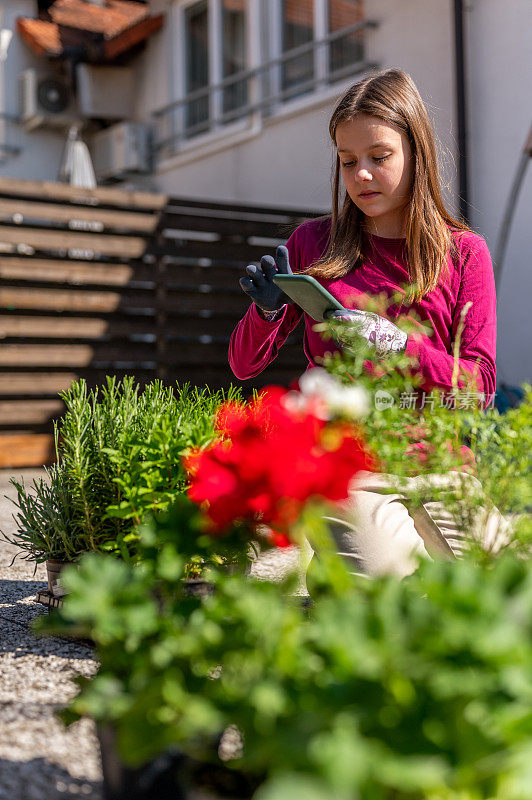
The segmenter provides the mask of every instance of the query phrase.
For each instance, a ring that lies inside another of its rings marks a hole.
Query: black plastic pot
[[[211,596],[214,591],[214,585],[211,583],[202,579],[188,579],[183,581],[182,586],[183,596],[194,596],[202,598]]]
[[[54,597],[61,597],[63,594],[63,590],[61,589],[59,581],[62,570],[67,566],[68,566],[73,562],[48,559],[46,562],[48,590]]]
[[[205,791],[209,798],[223,800],[249,800],[262,781],[221,765],[214,765],[193,760],[176,751],[169,751],[138,768],[132,768],[125,765],[119,756],[114,729],[109,726],[99,725],[97,729],[101,752],[104,781],[104,800],[191,800],[193,791],[196,800],[201,790]]]
[[[98,736],[100,745],[104,785],[104,800],[167,800],[186,800],[186,795],[180,786],[181,782],[179,778],[182,757],[177,754],[168,754],[138,768],[131,768],[124,765],[119,756],[116,748],[114,732],[111,728],[98,726]]]

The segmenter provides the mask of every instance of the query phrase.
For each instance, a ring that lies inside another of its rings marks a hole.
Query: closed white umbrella
[[[78,125],[72,125],[69,131],[68,138],[65,148],[59,174],[59,180],[74,186],[86,188],[95,188],[97,184],[95,174],[90,155],[87,145],[81,139]]]

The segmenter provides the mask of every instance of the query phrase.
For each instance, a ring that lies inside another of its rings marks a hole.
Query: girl
[[[441,196],[434,139],[428,116],[416,86],[407,74],[394,68],[371,76],[350,87],[337,103],[328,128],[337,154],[331,216],[302,224],[276,253],[276,261],[264,255],[259,266],[249,265],[240,285],[254,302],[231,336],[229,362],[237,378],[244,379],[258,375],[276,356],[281,345],[299,321],[303,312],[271,281],[275,272],[303,271],[317,278],[344,306],[364,306],[363,296],[385,293],[387,297],[403,293],[403,303],[388,306],[386,317],[357,310],[336,313],[355,324],[358,331],[384,359],[389,352],[405,350],[416,362],[423,381],[420,390],[451,392],[454,360],[451,348],[459,325],[463,326],[460,339],[459,368],[489,403],[495,390],[496,300],[491,258],[484,240],[446,211]],[[463,536],[440,503],[425,503],[422,510],[408,514],[403,494],[383,494],[391,485],[386,476],[368,476],[354,487],[344,521],[337,520],[336,538],[344,555],[366,572],[407,574],[415,567],[414,553],[446,549],[451,556],[458,554]],[[305,314],[304,350],[312,368],[333,346],[313,330],[314,321]],[[408,336],[401,329],[401,314],[412,310],[434,330],[431,337]],[[482,536],[486,546],[494,546],[501,518],[495,514],[497,525],[483,526]],[[346,193],[340,204],[340,176]],[[432,476],[439,483],[447,481],[449,476]],[[348,511],[356,506],[356,519]]]

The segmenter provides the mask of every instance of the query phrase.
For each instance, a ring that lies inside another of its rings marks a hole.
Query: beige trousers
[[[429,474],[405,479],[390,475],[363,472],[358,474],[351,485],[349,498],[334,517],[327,517],[340,554],[348,561],[351,571],[368,575],[394,574],[402,578],[416,569],[420,557],[453,559],[459,557],[467,547],[474,543],[491,552],[498,552],[511,538],[511,525],[484,494],[479,480],[467,473]],[[450,497],[460,498],[453,504],[444,502],[446,491]],[[454,513],[450,513],[447,506],[455,508]]]

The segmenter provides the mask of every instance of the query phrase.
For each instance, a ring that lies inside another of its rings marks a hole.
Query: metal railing
[[[320,40],[315,40],[292,49],[256,68],[240,71],[215,84],[198,89],[156,111],[152,116],[154,128],[153,152],[155,160],[179,153],[182,144],[199,135],[215,131],[230,123],[259,112],[265,117],[274,114],[285,102],[327,87],[352,75],[358,74],[375,66],[364,58],[364,30],[378,27],[377,21],[365,20],[332,33]]]

